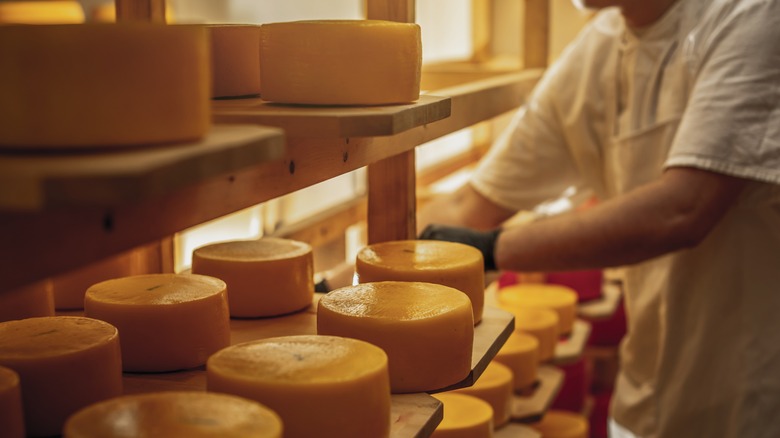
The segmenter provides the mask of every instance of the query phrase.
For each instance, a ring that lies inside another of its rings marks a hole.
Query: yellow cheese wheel
[[[78,1],[61,0],[57,1],[14,1],[0,2],[0,24],[74,24],[83,23],[85,19],[84,13],[81,5]]]
[[[514,392],[513,373],[509,368],[501,363],[494,360],[490,362],[478,379],[472,386],[463,388],[453,391],[455,393],[470,395],[478,398],[490,404],[493,411],[493,423],[494,427],[499,427],[507,423],[511,417],[512,401]]]
[[[53,316],[55,311],[51,280],[44,280],[10,291],[0,292],[0,322],[5,321],[28,318],[30,317]]]
[[[588,438],[589,430],[589,425],[587,419],[580,414],[567,411],[551,410],[546,413],[541,421],[529,425],[542,434],[542,438]]]
[[[549,284],[516,284],[499,289],[498,298],[500,303],[519,307],[551,309],[557,312],[559,317],[559,335],[566,335],[571,333],[576,315],[576,308],[578,296],[574,290],[565,286]]]
[[[94,404],[79,411],[68,419],[64,428],[64,438],[132,438],[152,437],[223,438],[281,438],[283,428],[281,420],[275,412],[256,402],[231,395],[218,393],[169,391],[125,396]]]
[[[539,361],[542,362],[548,361],[554,357],[556,347],[559,339],[558,332],[558,314],[552,310],[546,309],[526,308],[522,308],[515,306],[500,304],[501,307],[515,315],[515,331],[529,334],[535,337],[539,344]]]
[[[157,144],[198,140],[206,134],[210,123],[210,75],[207,30],[201,26],[173,26],[136,22],[112,24],[49,25],[28,26],[12,25],[0,27],[0,59],[4,60],[0,74],[0,113],[0,147],[30,149],[97,148]]]
[[[56,316],[34,318],[0,323],[0,365],[10,368],[19,374],[21,383],[26,433],[31,436],[42,436],[59,435],[66,418],[78,410],[93,403],[121,395],[122,391],[121,355],[117,329],[108,323],[90,318]]]
[[[311,246],[305,243],[287,239],[273,238],[264,238],[257,240],[224,242],[212,244],[197,249],[193,252],[192,273],[208,275],[222,279],[227,283],[231,317],[256,317],[275,316],[304,309],[311,304],[314,292],[313,277],[313,258]]]
[[[373,105],[412,102],[419,98],[422,51],[420,27],[416,24],[374,20],[321,20],[263,24],[261,28],[261,67],[262,99],[280,103],[330,105]]]
[[[452,242],[428,240],[407,240],[378,243],[365,246],[357,255],[355,268],[360,283],[383,281],[416,281],[440,284],[454,288],[466,294],[471,299],[475,325],[481,321],[484,307],[484,264],[481,252],[472,246]]]
[[[97,283],[88,289],[85,296],[85,315],[109,322],[119,328],[122,353],[123,369],[127,371],[146,372],[162,372],[191,368],[203,365],[211,354],[230,344],[229,316],[225,283],[219,279],[201,275],[173,274],[150,274],[119,278]]]
[[[305,438],[388,437],[390,432],[391,404],[387,356],[380,348],[360,340],[329,336],[303,335],[271,338],[239,344],[226,348],[210,357],[207,364],[207,390],[232,394],[258,401],[278,413],[284,424],[284,437],[289,438]]]
[[[21,438],[25,437],[24,421],[19,377],[17,373],[11,369],[6,367],[0,366],[0,426],[0,438]]]
[[[505,365],[513,372],[514,380],[514,391],[522,391],[530,387],[536,382],[538,369],[539,357],[539,341],[531,334],[515,331],[511,335],[495,356],[494,361],[499,362]]]
[[[459,382],[467,377],[471,370],[471,364],[474,334],[470,302],[466,296],[453,288],[430,283],[412,282],[379,282],[355,285],[331,291],[320,299],[317,311],[317,330],[319,334],[341,336],[360,339],[380,347],[388,354],[391,385],[393,393],[419,392],[437,390]]]
[[[133,251],[104,259],[53,278],[52,282],[53,286],[54,305],[57,310],[83,309],[86,290],[91,286],[97,283],[114,278],[126,277],[137,273],[138,269]]]
[[[254,25],[234,25],[217,24],[208,26],[211,44],[212,84],[212,97],[223,97],[256,96],[260,94],[260,26]]]
[[[98,22],[106,22],[111,23],[116,22],[116,9],[114,0],[104,0],[107,2],[93,6],[90,15],[91,21]],[[170,24],[175,23],[175,19],[172,8],[170,6],[170,2],[166,2],[165,15],[165,23]]]
[[[490,404],[474,396],[454,393],[442,393],[432,395],[443,403],[444,417],[432,434],[430,438],[489,438],[493,436],[493,412]]]

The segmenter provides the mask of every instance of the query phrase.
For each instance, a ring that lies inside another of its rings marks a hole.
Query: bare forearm
[[[514,213],[494,204],[475,191],[468,183],[453,193],[435,198],[422,207],[418,213],[417,221],[419,230],[432,223],[445,225],[464,226],[476,229],[490,229],[498,226]]]

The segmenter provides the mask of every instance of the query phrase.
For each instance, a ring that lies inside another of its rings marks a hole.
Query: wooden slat
[[[416,231],[415,153],[411,150],[369,165],[368,170],[368,244],[394,240],[415,239]]]
[[[528,394],[516,394],[513,396],[511,412],[511,419],[515,421],[531,423],[541,420],[545,412],[549,410],[561,387],[564,379],[564,372],[555,367],[547,365],[543,365],[538,368],[537,376],[538,382],[534,389]]]
[[[415,22],[415,0],[366,0],[366,16],[369,19],[384,20],[411,23]]]
[[[550,25],[550,0],[525,0],[525,8],[523,32],[523,67],[527,69],[532,68],[542,68],[547,66],[549,53],[550,39],[549,35]]]
[[[492,50],[491,48],[493,27],[492,22],[493,4],[493,0],[471,0],[472,10],[472,31],[473,51],[471,61],[479,63],[486,61],[492,57]]]
[[[145,21],[159,23],[165,23],[166,0],[115,0],[117,21]]]

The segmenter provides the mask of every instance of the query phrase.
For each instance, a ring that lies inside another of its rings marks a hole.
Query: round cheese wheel
[[[55,312],[51,281],[44,280],[13,290],[0,293],[0,322],[5,321],[34,317],[47,316],[54,316]]]
[[[227,282],[231,317],[258,317],[275,316],[301,310],[311,305],[314,293],[313,274],[313,258],[311,246],[305,243],[287,239],[275,238],[263,238],[258,240],[223,242],[200,247],[193,252],[192,272],[217,277]]]
[[[275,412],[256,402],[232,395],[206,392],[188,392],[171,391],[124,396],[94,404],[79,411],[68,419],[64,428],[64,438],[138,438],[155,436],[162,437],[213,438],[281,438],[283,426],[280,418]]]
[[[478,398],[490,404],[493,411],[493,423],[494,427],[499,427],[507,423],[511,417],[512,401],[514,392],[513,373],[509,368],[501,363],[494,360],[490,362],[482,374],[472,386],[463,388],[453,391],[455,393],[470,395]]]
[[[108,323],[90,318],[56,316],[34,318],[0,323],[0,365],[10,368],[19,374],[22,391],[26,433],[31,436],[42,436],[59,435],[66,418],[79,409],[96,402],[121,395],[122,390],[121,354],[117,329]]]
[[[224,349],[210,357],[207,364],[207,385],[209,390],[233,394],[258,401],[278,413],[284,424],[284,437],[289,438],[320,437],[324,438],[361,437],[388,437],[390,432],[391,404],[387,356],[380,348],[359,340],[328,336],[302,335],[271,338],[234,345]]]
[[[88,289],[85,296],[85,315],[109,322],[119,328],[124,371],[165,372],[202,366],[211,354],[230,344],[229,316],[225,283],[219,279],[201,275],[175,274],[148,274],[114,279],[95,284]]]
[[[0,24],[74,24],[83,23],[85,19],[84,13],[81,5],[78,1],[61,0],[57,1],[10,1],[0,2]]]
[[[484,264],[481,252],[472,246],[452,242],[428,240],[407,240],[378,243],[365,246],[357,255],[355,269],[360,283],[384,281],[414,281],[440,284],[454,288],[466,294],[471,299],[475,325],[481,321],[484,305]]]
[[[297,104],[340,105],[375,105],[412,102],[419,98],[422,57],[421,32],[418,24],[373,20],[323,20],[274,23],[261,25],[261,67],[262,99],[275,102]]]
[[[529,425],[542,434],[542,438],[588,438],[589,430],[589,425],[587,419],[583,416],[574,412],[555,410],[549,410],[544,416],[541,421]]]
[[[558,313],[559,321],[559,335],[566,335],[571,333],[576,315],[576,307],[578,299],[577,293],[569,287],[549,284],[516,284],[499,290],[498,299],[501,304],[530,308],[551,309]]]
[[[493,436],[493,411],[491,405],[475,396],[453,393],[442,393],[432,395],[443,403],[444,415],[442,420],[432,434],[430,438],[489,438]]]
[[[57,310],[83,309],[86,290],[91,286],[97,283],[111,279],[125,277],[135,274],[137,269],[133,251],[107,258],[56,277],[52,278],[54,301],[54,305]]]
[[[212,97],[221,98],[227,97],[256,96],[260,94],[260,26],[244,24],[216,24],[208,26],[211,44],[212,86]]]
[[[0,437],[5,438],[23,438],[25,434],[23,412],[19,377],[17,373],[11,369],[6,367],[0,366],[0,426]]]
[[[98,148],[158,144],[199,140],[206,134],[210,124],[210,78],[207,33],[203,26],[189,25],[172,26],[138,22],[113,24],[91,23],[75,25],[0,26],[0,56],[4,66],[0,72],[0,117],[4,122],[0,135],[0,148],[49,149]]]
[[[461,381],[470,374],[474,334],[470,302],[466,296],[453,288],[430,283],[412,282],[379,282],[355,285],[331,291],[320,299],[317,311],[317,330],[318,334],[333,335],[361,339],[382,348],[388,354],[391,385],[393,393],[423,392],[441,389]]]
[[[522,391],[532,386],[537,381],[537,375],[539,359],[539,342],[537,338],[527,333],[515,331],[511,335],[495,356],[494,361],[499,362],[505,365],[513,372],[514,380],[514,391]]]
[[[535,337],[539,344],[539,361],[544,362],[553,358],[558,341],[558,314],[552,310],[531,308],[522,308],[515,306],[500,304],[500,306],[514,314],[515,318],[515,331],[529,334]]]

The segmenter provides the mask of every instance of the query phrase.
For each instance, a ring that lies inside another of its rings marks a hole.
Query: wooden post
[[[523,68],[543,68],[547,66],[549,53],[550,7],[550,0],[525,0],[523,51]]]
[[[366,0],[366,15],[367,19],[385,20],[400,22],[415,22],[415,0]]]
[[[117,21],[144,21],[164,24],[166,21],[165,15],[166,5],[166,0],[115,0]]]
[[[492,40],[492,26],[493,0],[472,0],[472,31],[473,47],[472,62],[478,63],[488,61],[492,55],[492,50],[491,46]]]

